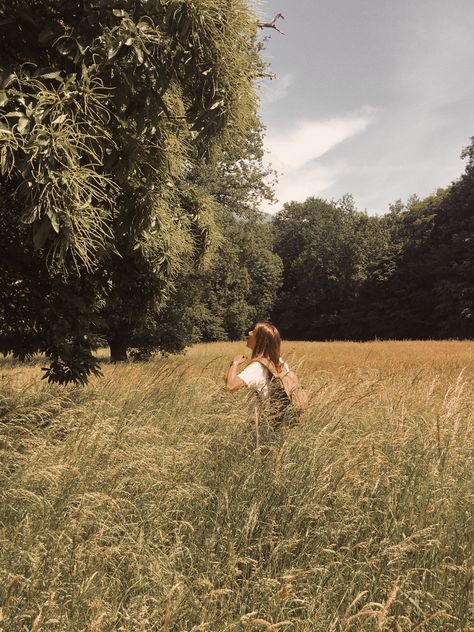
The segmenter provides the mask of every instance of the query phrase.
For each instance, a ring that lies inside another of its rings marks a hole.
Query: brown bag
[[[278,371],[273,362],[263,357],[260,357],[252,359],[263,365],[272,374],[273,378],[284,392],[288,400],[288,404],[296,413],[301,414],[307,410],[309,401],[308,395],[301,385],[295,372],[289,369]]]

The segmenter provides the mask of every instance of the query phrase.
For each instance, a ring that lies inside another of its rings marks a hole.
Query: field
[[[236,631],[269,630],[323,632],[437,632],[474,630],[473,590],[474,408],[474,342],[286,343],[283,355],[297,371],[312,400],[306,420],[271,444],[254,451],[249,440],[251,426],[245,392],[229,393],[223,389],[223,376],[230,359],[244,347],[238,343],[198,345],[182,356],[155,359],[146,364],[104,365],[104,379],[95,379],[85,388],[49,386],[40,380],[40,362],[24,366],[5,359],[0,361],[0,628],[1,632],[171,631]]]

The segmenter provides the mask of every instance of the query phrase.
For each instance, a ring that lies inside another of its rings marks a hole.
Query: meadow
[[[40,360],[23,366],[7,358],[0,360],[0,628],[1,632],[177,631],[207,632],[267,630],[322,632],[465,632],[474,630],[473,588],[474,504],[474,341],[319,343],[286,343],[282,351],[311,395],[311,406],[304,420],[273,443],[255,451],[249,440],[251,429],[245,392],[227,393],[222,380],[230,359],[244,348],[241,343],[216,343],[192,347],[185,355],[120,365],[103,364],[104,378],[93,379],[86,388],[53,386],[41,381]]]

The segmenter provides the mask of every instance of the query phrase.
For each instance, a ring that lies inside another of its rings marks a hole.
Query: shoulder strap
[[[286,374],[278,371],[275,366],[274,363],[266,358],[262,357],[257,357],[252,360],[252,362],[258,362],[270,371],[270,372],[274,377],[279,378],[283,377]]]

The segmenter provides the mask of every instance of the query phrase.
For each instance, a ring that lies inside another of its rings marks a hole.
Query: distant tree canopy
[[[343,314],[349,303],[355,301],[366,278],[368,265],[382,250],[387,237],[378,219],[356,211],[352,200],[346,197],[339,202],[329,202],[319,198],[309,198],[303,203],[292,202],[276,215],[274,222],[276,253],[281,257],[284,266],[283,285],[274,309],[273,316],[285,336],[294,339],[335,339],[343,337],[345,324]]]
[[[271,226],[256,219],[237,220],[228,216],[225,230],[226,238],[219,248],[213,264],[205,271],[194,271],[188,275],[183,276],[174,299],[160,316],[160,330],[166,324],[172,331],[183,332],[179,335],[187,337],[186,344],[201,341],[232,340],[240,339],[245,336],[252,324],[260,320],[268,320],[281,283],[282,267],[281,259],[272,251]]]
[[[283,286],[273,310],[273,317],[287,337],[306,339],[337,339],[470,338],[474,338],[474,140],[464,153],[468,161],[465,173],[447,189],[421,200],[413,196],[405,206],[400,202],[393,205],[387,215],[372,217],[355,210],[353,205],[343,200],[339,203],[310,198],[304,202],[287,204],[275,218],[275,250],[283,262]]]
[[[110,344],[113,359],[121,359],[144,334],[149,347],[159,347],[161,338],[147,328],[166,304],[179,276],[210,257],[222,240],[218,208],[239,182],[247,181],[241,204],[244,208],[253,196],[267,195],[261,182],[261,129],[256,113],[255,81],[264,71],[256,38],[257,20],[244,0],[229,3],[224,0],[125,0],[116,2],[65,0],[0,0],[0,151],[1,191],[0,350],[22,358],[44,351],[52,361],[45,375],[54,382],[84,381],[99,369],[91,351],[104,339]],[[219,171],[225,164],[227,184]],[[220,181],[220,200],[214,182]]]
[[[430,253],[437,275],[433,288],[436,299],[436,318],[439,324],[438,336],[442,337],[463,338],[474,338],[474,138],[463,154],[468,160],[466,170],[462,177],[453,184],[439,206],[429,244]]]

